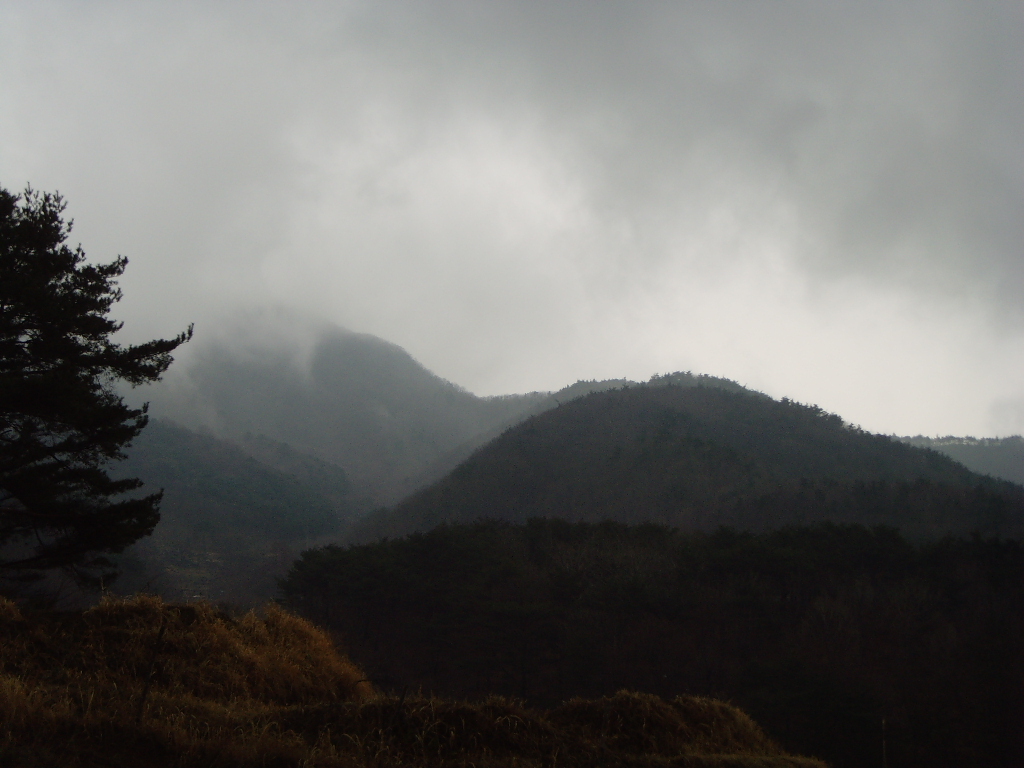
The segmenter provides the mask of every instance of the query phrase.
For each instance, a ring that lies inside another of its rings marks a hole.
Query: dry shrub
[[[17,622],[22,620],[22,615],[16,604],[12,601],[0,595],[0,624],[12,622]]]
[[[669,701],[648,694],[620,691],[616,695],[593,700],[573,699],[550,712],[552,722],[592,739],[604,741],[615,749],[636,754],[650,753],[677,755],[690,753],[777,756],[783,754],[781,749],[765,735],[762,729],[741,710],[721,701],[701,697],[681,696]]]
[[[206,604],[168,605],[153,596],[141,596],[128,599],[108,599],[84,613],[22,613],[16,605],[0,597],[0,765],[133,765],[144,754],[147,764],[208,765],[212,753],[225,765],[244,765],[267,758],[266,764],[298,765],[308,750],[298,737],[278,733],[273,714],[283,706],[309,702],[360,700],[374,695],[362,672],[336,651],[328,636],[305,621],[274,606],[267,607],[262,617],[252,612],[236,620]]]
[[[169,606],[156,597],[140,596],[128,599],[107,599],[83,613],[38,618],[29,632],[4,632],[4,627],[13,628],[20,622],[16,615],[0,623],[5,648],[0,653],[0,665],[17,669],[22,678],[55,684],[83,683],[135,693],[150,678],[153,693],[223,700],[250,699],[263,703],[296,704],[311,701],[361,699],[373,693],[362,672],[337,652],[328,636],[302,619],[269,605],[261,617],[252,612],[237,620],[205,603]]]
[[[337,749],[355,749],[364,760],[381,765],[432,765],[469,762],[490,766],[494,761],[517,759],[525,766],[548,764],[553,753],[565,747],[563,734],[546,720],[542,712],[528,709],[518,702],[494,696],[479,704],[416,696],[410,698],[383,697],[360,704],[342,704],[297,708],[281,717],[282,726],[300,732],[308,739],[322,739],[325,733]],[[576,762],[585,756],[585,745],[573,744],[584,749],[562,751],[576,754]],[[570,759],[565,765],[578,764]]]
[[[281,715],[280,726],[302,734],[309,742],[328,743],[336,754],[353,753],[363,765],[388,766],[556,766],[568,768],[602,768],[611,764],[644,768],[686,767],[717,768],[825,768],[820,761],[784,754],[745,714],[721,701],[684,697],[668,702],[652,696],[621,691],[618,695],[595,701],[576,700],[548,712],[532,710],[515,701],[494,696],[480,703],[455,702],[432,698],[381,698],[367,702],[295,708]]]

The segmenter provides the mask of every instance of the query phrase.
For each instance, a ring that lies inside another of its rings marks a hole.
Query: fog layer
[[[254,307],[277,307],[394,341],[437,374],[480,394],[557,389],[580,378],[648,378],[652,373],[690,369],[728,377],[770,394],[815,402],[870,430],[896,433],[1003,435],[1024,430],[1024,58],[1019,40],[1024,10],[1016,3],[572,3],[262,3],[166,4],[10,2],[0,8],[0,185],[63,191],[77,222],[74,236],[94,258],[130,257],[119,312],[133,338],[170,335],[195,320],[198,340],[219,335],[228,319]]]

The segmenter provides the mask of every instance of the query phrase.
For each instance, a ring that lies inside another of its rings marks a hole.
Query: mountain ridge
[[[623,379],[578,381],[557,391],[479,397],[431,372],[401,347],[379,338],[334,327],[276,318],[268,330],[266,321],[252,321],[248,336],[240,331],[235,343],[207,341],[166,383],[152,390],[152,413],[244,446],[253,434],[279,442],[343,468],[351,482],[361,512],[393,505],[444,476],[479,448],[522,420],[592,392],[614,388],[669,385],[714,387],[769,398],[728,379],[687,371],[654,376],[646,383]],[[932,447],[969,464],[977,471],[1024,483],[1024,457],[1012,467],[985,459],[988,446],[935,443]]]

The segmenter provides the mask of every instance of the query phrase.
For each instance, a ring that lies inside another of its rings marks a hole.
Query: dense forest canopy
[[[757,534],[726,530],[688,533],[660,526],[532,520],[520,525],[498,522],[442,526],[424,534],[347,548],[331,546],[306,552],[281,584],[288,604],[339,634],[354,659],[382,686],[472,697],[498,692],[543,704],[631,688],[669,696],[684,693],[720,696],[745,708],[789,749],[819,756],[838,768],[880,765],[883,717],[887,724],[889,765],[955,768],[1020,765],[1024,760],[1024,660],[1024,550],[1020,542],[974,537],[913,545],[893,529],[824,524]]]

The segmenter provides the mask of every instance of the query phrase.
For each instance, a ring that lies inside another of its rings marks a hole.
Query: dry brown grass
[[[622,691],[614,696],[595,700],[574,699],[553,710],[549,716],[552,722],[571,732],[577,732],[593,740],[602,740],[616,750],[633,754],[721,754],[778,757],[785,753],[766,736],[762,729],[742,711],[719,700],[686,696],[667,701],[652,695]]]
[[[419,697],[400,699],[377,695],[358,669],[338,653],[327,636],[307,622],[272,606],[235,620],[206,604],[170,605],[150,596],[107,601],[83,613],[23,615],[13,603],[0,598],[0,764],[5,768],[131,766],[215,767],[270,766],[313,768],[428,766],[689,766],[822,768],[818,761],[784,755],[745,714],[723,702],[687,697],[670,700],[626,692],[594,701],[574,700],[546,713],[532,709],[498,697],[474,704]]]

